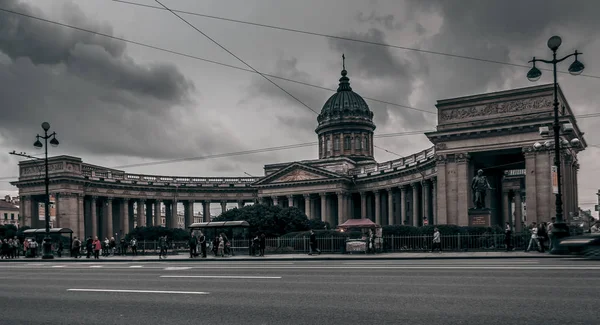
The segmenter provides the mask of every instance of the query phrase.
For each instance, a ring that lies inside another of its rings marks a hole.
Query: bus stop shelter
[[[211,242],[223,232],[231,242],[231,249],[240,250],[240,249],[244,250],[249,249],[249,230],[250,224],[246,221],[219,221],[217,222],[209,222],[193,223],[188,227],[192,233],[198,231],[202,231],[206,237],[207,241]]]
[[[61,239],[63,242],[63,246],[70,248],[73,238],[73,230],[66,228],[50,228],[49,233],[52,242],[57,242]],[[28,229],[23,232],[25,238],[32,238],[38,242],[41,242],[46,235],[46,228],[40,229]],[[68,233],[68,241],[67,243],[66,236]]]

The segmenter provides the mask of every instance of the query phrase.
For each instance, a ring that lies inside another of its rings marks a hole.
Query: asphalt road
[[[598,298],[600,286],[600,262],[574,259],[532,259],[388,261],[355,261],[231,262],[75,263],[0,263],[0,324],[145,324],[370,324],[562,324],[599,324]]]

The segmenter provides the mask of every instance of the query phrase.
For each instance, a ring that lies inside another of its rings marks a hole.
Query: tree
[[[240,209],[236,208],[227,211],[213,220],[216,221],[247,221],[250,225],[250,233],[263,232],[268,236],[280,236],[289,232],[309,230],[309,221],[305,214],[297,208],[293,207],[282,208],[278,206],[268,206],[259,204],[247,206]]]

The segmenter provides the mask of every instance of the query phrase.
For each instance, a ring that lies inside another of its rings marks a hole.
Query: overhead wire
[[[475,57],[471,56],[454,54],[443,52],[390,44],[381,42],[362,40],[354,38],[315,32],[266,24],[252,22],[228,18],[188,11],[172,9],[167,9],[172,12],[212,19],[237,23],[272,29],[295,33],[354,42],[372,45],[392,48],[404,50],[449,57],[483,62],[525,68],[531,68],[531,66],[503,61]],[[157,6],[122,0],[109,0],[111,1],[136,6],[144,7],[152,9],[165,10],[165,9]],[[582,74],[579,76],[600,79],[600,76]],[[539,70],[550,71],[554,71],[548,68],[538,68]],[[569,74],[569,71],[556,71],[562,74]]]

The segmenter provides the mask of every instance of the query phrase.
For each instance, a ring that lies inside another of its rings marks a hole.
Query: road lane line
[[[146,293],[169,294],[188,294],[203,295],[210,294],[207,292],[182,291],[171,291],[149,290],[137,290],[115,289],[67,289],[67,291],[76,292],[103,292],[126,293]]]
[[[104,266],[100,265],[91,265],[88,267],[93,268],[101,268]]]
[[[198,275],[162,275],[161,278],[209,278],[230,279],[280,279],[283,277],[279,276],[214,276],[210,275],[206,276]]]
[[[131,265],[133,266],[128,266],[131,268],[143,268],[143,265]]]
[[[56,268],[63,268],[66,266],[64,265],[54,265],[51,267]]]
[[[193,268],[191,267],[168,267],[163,270],[165,270],[169,271],[182,270],[188,270]]]

